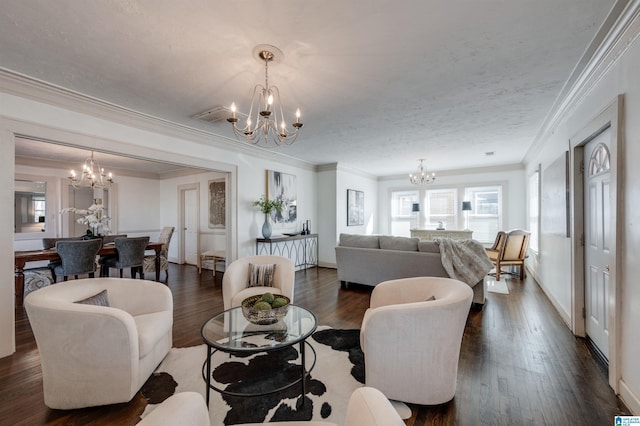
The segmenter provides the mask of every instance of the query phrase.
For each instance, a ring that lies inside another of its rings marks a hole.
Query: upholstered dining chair
[[[258,255],[235,260],[227,267],[223,276],[222,286],[224,310],[239,306],[245,298],[255,295],[262,294],[268,291],[284,295],[288,297],[293,303],[295,274],[295,269],[293,261],[288,258],[278,256],[262,255]],[[254,265],[253,268],[263,266],[275,265],[273,272],[271,283],[256,283],[256,285],[250,286],[250,265]]]
[[[81,275],[88,274],[90,278],[93,278],[96,270],[96,257],[102,246],[102,239],[93,239],[91,240],[62,240],[55,243],[56,250],[61,259],[60,264],[55,264],[52,270],[54,283],[57,282],[57,276],[63,276],[64,281],[68,281],[68,276],[73,275],[76,280]]]
[[[25,307],[37,346],[41,362],[44,403],[52,409],[70,409],[128,402],[133,398],[168,352],[172,346],[173,300],[169,287],[154,281],[110,278],[94,278],[79,280],[73,280],[43,288],[29,294],[25,299]]]
[[[437,277],[415,277],[386,281],[379,284],[371,292],[370,305],[363,318],[360,336],[361,347],[365,357],[365,374],[366,386],[377,387],[388,399],[423,405],[434,405],[449,402],[455,395],[459,356],[462,338],[473,295],[472,289],[465,283],[454,279]]]
[[[78,241],[83,240],[83,237],[62,237],[58,238],[56,237],[54,238],[43,238],[42,241],[43,248],[44,250],[55,248],[56,242],[59,241]],[[61,260],[51,260],[47,266],[51,271],[53,275],[53,270],[56,266],[61,265]]]
[[[504,241],[498,250],[487,250],[487,254],[494,265],[496,270],[495,275],[497,281],[499,281],[501,274],[505,273],[502,269],[503,266],[515,266],[519,267],[519,278],[523,281],[525,273],[524,263],[526,259],[530,233],[523,230],[512,230],[504,234]],[[499,232],[498,237],[501,237]]]
[[[135,278],[138,272],[141,279],[144,279],[144,273],[143,266],[145,249],[149,241],[149,237],[134,237],[130,238],[115,238],[116,255],[104,256],[100,258],[99,262],[101,266],[101,270],[100,275],[104,277],[109,276],[109,268],[114,268],[119,269],[119,276],[123,279],[123,268],[131,268],[131,277]]]
[[[158,239],[158,242],[165,244],[160,252],[160,270],[165,272],[166,281],[168,278],[169,272],[168,251],[169,247],[173,233],[174,233],[175,227],[166,226],[162,228],[161,232]],[[143,270],[146,273],[155,272],[155,266],[156,256],[155,253],[151,255],[145,255],[144,259]]]

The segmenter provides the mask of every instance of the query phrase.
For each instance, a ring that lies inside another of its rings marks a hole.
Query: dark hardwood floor
[[[612,424],[614,415],[629,413],[608,386],[606,372],[589,350],[584,339],[574,338],[534,281],[511,279],[508,283],[510,295],[488,293],[485,310],[470,312],[462,344],[456,397],[450,402],[440,406],[412,406],[412,417],[406,421],[407,425],[539,425]],[[130,403],[71,411],[50,410],[43,403],[41,368],[38,352],[25,312],[20,308],[16,313],[16,354],[0,360],[0,425],[68,425],[105,424],[134,425],[147,404],[139,393]],[[181,347],[201,344],[200,329],[203,322],[222,309],[221,273],[214,280],[209,270],[199,276],[195,266],[172,265],[168,282],[174,296],[174,346]],[[295,303],[315,311],[320,324],[340,328],[359,328],[363,314],[368,305],[371,288],[352,285],[347,290],[340,287],[335,270],[321,268],[318,274],[314,269],[296,274]]]

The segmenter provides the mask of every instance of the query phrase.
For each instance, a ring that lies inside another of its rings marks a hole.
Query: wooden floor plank
[[[451,402],[438,406],[412,406],[412,417],[405,422],[411,426],[440,425],[546,425],[569,424],[611,424],[614,415],[629,413],[607,384],[606,372],[592,355],[583,339],[573,336],[535,282],[529,278],[524,281],[508,279],[509,295],[488,293],[484,310],[470,312],[462,343],[456,397]],[[139,393],[130,403],[68,411],[48,409],[43,403],[42,380],[39,355],[25,312],[19,308],[16,312],[16,354],[0,360],[0,425],[105,425],[109,424],[134,425],[147,404]],[[201,344],[200,327],[209,318],[222,309],[221,272],[214,277],[206,270],[199,276],[196,267],[171,264],[168,282],[174,296],[174,347],[185,347]],[[322,268],[296,273],[295,303],[312,310],[321,324],[339,328],[359,328],[370,297],[371,287],[352,285],[347,290],[340,286],[335,270]]]

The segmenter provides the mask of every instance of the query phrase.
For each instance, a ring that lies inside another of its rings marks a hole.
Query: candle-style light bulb
[[[235,118],[236,118],[236,106],[235,102],[232,102],[230,109],[231,109],[232,113],[232,117]]]
[[[300,115],[301,115],[299,107],[296,111],[296,122],[299,123]]]

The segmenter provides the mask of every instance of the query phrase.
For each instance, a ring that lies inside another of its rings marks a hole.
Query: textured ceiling
[[[230,105],[233,100],[246,111],[252,86],[263,81],[263,66],[251,56],[254,45],[272,44],[284,51],[284,60],[270,68],[271,82],[279,86],[285,107],[293,114],[297,106],[302,110],[304,126],[296,144],[277,149],[284,154],[316,164],[338,163],[379,176],[402,174],[415,170],[418,158],[426,158],[427,168],[435,171],[520,163],[559,93],[613,5],[614,0],[551,0],[517,1],[493,0],[320,1],[114,0],[0,0],[0,67],[134,110],[227,137],[234,137],[226,122],[214,125],[197,121],[190,117],[213,107]]]

